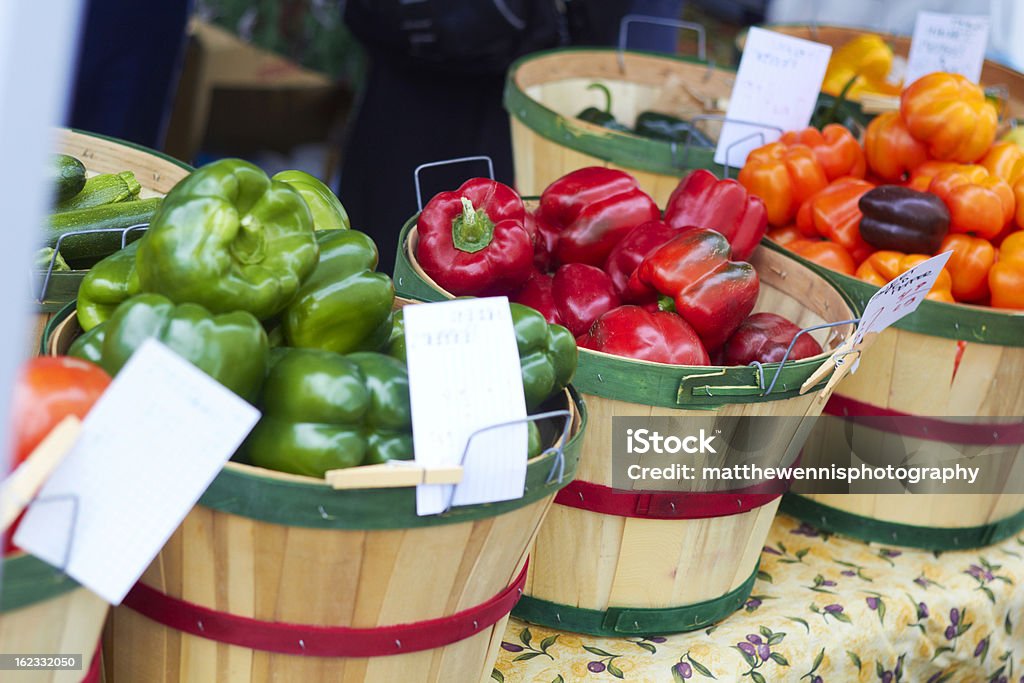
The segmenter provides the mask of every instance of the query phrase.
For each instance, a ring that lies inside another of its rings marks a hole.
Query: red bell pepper
[[[553,277],[536,272],[513,299],[517,303],[529,306],[542,313],[549,322],[565,326],[576,336],[585,333],[600,315],[620,305],[621,301],[608,274],[598,268],[584,264],[565,264],[558,269]]]
[[[729,241],[734,259],[744,261],[749,258],[767,230],[767,213],[763,199],[749,193],[738,181],[731,179],[720,180],[710,171],[700,169],[692,172],[683,179],[670,196],[665,212],[665,222],[673,228],[682,229],[691,227],[708,228],[719,232]]]
[[[466,182],[456,191],[442,192],[431,199],[420,214],[417,225],[419,239],[416,249],[416,257],[425,273],[446,291],[456,295],[498,295],[516,291],[528,278],[533,270],[533,245],[528,230],[524,227],[525,211],[521,198],[513,189],[501,183],[483,178],[474,178]]]
[[[540,202],[540,216],[559,232],[553,255],[556,263],[585,263],[590,265],[601,266],[616,243],[638,224],[660,218],[660,212],[654,201],[639,188],[637,180],[625,172],[601,167],[586,167],[570,173],[555,181],[544,190]]]
[[[539,210],[526,212],[524,225],[531,234],[534,245],[534,266],[542,272],[547,272],[552,266],[553,254],[558,237],[558,231],[545,219],[540,215]]]
[[[637,306],[626,306],[616,307],[600,316],[586,334],[577,337],[577,344],[581,348],[652,362],[682,365],[709,365],[709,356],[697,334],[691,326],[679,316],[671,312],[649,311]]]
[[[552,291],[553,285],[553,276],[545,273],[535,271],[520,290],[509,300],[529,307],[541,313],[549,324],[561,324],[560,319],[554,300]]]
[[[752,362],[768,363],[781,362],[788,348],[801,329],[794,323],[780,315],[768,312],[759,312],[746,318],[724,345],[724,365],[748,365]],[[808,335],[800,335],[786,361],[807,358],[822,353],[822,348],[814,338]]]
[[[560,318],[559,323],[566,327],[576,336],[585,333],[597,318],[606,312],[620,305],[620,298],[609,275],[597,267],[584,264],[572,263],[561,266],[555,274],[553,280],[553,299]]]
[[[629,278],[647,255],[677,235],[679,231],[658,220],[644,223],[634,228],[613,248],[604,264],[604,270],[610,276],[619,295],[624,296],[627,290]]]
[[[731,250],[724,236],[712,230],[699,228],[683,232],[647,256],[632,276],[629,285],[629,296],[637,301],[646,301],[659,295],[670,298],[675,309],[696,331],[707,350],[713,351],[720,347],[752,311],[759,293],[759,281],[756,271],[749,263],[730,261]]]

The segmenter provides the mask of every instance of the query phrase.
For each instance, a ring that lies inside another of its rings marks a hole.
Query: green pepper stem
[[[611,114],[612,100],[612,95],[610,89],[602,83],[594,82],[587,86],[587,90],[599,90],[604,94],[605,100],[604,113]]]
[[[658,310],[666,312],[676,312],[675,302],[671,296],[663,295],[658,297]]]
[[[860,76],[859,72],[848,80],[838,95],[834,100],[832,105],[828,113],[825,118],[825,122],[822,124],[822,128],[829,123],[834,123],[838,122],[837,117],[839,112],[839,108],[843,103],[847,101],[847,97],[850,90]]]
[[[494,224],[484,210],[475,208],[470,199],[461,196],[462,212],[454,220],[452,224],[452,233],[453,243],[456,249],[470,253],[474,253],[487,247],[493,239]]]

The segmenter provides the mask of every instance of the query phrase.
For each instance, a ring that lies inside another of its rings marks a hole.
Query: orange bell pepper
[[[802,239],[802,235],[794,225],[772,229],[767,232],[765,236],[781,246],[785,246],[799,239]]]
[[[886,284],[911,268],[933,257],[928,255],[914,254],[905,254],[893,251],[878,251],[873,254],[858,267],[855,277],[880,287]],[[944,267],[926,298],[931,300],[955,303],[951,291],[952,279],[948,270]]]
[[[990,174],[1003,179],[1008,183],[1013,184],[1019,175],[1024,169],[1024,149],[1012,141],[1001,141],[994,144],[979,163],[987,169]]]
[[[1015,202],[1012,188],[1001,178],[992,175],[981,165],[966,165],[941,171],[931,181],[928,191],[940,197],[945,203],[950,213],[950,233],[972,234],[989,239],[995,238],[1014,217]]]
[[[983,89],[961,75],[941,72],[924,75],[904,90],[901,96],[900,114],[910,134],[918,140],[927,144],[930,156],[936,159],[972,163],[980,159],[992,144],[995,138],[998,116],[996,108],[986,100]]]
[[[767,209],[769,224],[775,227],[784,226],[791,222],[800,206],[807,198],[828,185],[828,181],[824,171],[810,148],[802,144],[787,145],[780,142],[773,142],[751,151],[737,179],[751,194],[761,197]]]
[[[856,263],[845,248],[834,242],[804,238],[796,240],[787,244],[786,248],[798,255],[816,264],[828,269],[851,276],[856,272]]]
[[[1024,160],[1018,166],[1019,172],[1017,172],[1017,177],[1012,188],[1016,206],[1015,211],[1015,220],[1016,224],[1019,228],[1024,229]]]
[[[956,162],[932,160],[928,160],[916,167],[911,174],[909,179],[905,185],[912,189],[923,192],[927,192],[933,178],[941,172],[953,168],[959,168],[964,166]]]
[[[842,176],[864,177],[866,170],[866,163],[863,150],[857,140],[847,128],[839,124],[829,124],[820,130],[810,126],[800,131],[785,132],[779,141],[786,145],[802,144],[810,147],[830,182]]]
[[[1024,310],[1024,231],[1019,231],[1012,234],[1003,241],[998,253],[998,260],[992,267],[988,275],[988,282],[991,293],[991,303],[993,307]]]
[[[952,250],[952,253],[946,265],[952,279],[951,293],[958,302],[975,302],[985,300],[989,295],[988,275],[996,257],[996,248],[987,239],[961,234],[955,234],[946,236],[939,249],[939,254]]]
[[[859,226],[862,216],[858,203],[860,199],[865,193],[874,188],[874,184],[855,178],[841,178],[814,195],[802,204],[797,214],[797,229],[805,236],[819,235],[841,245],[858,265],[875,250],[860,235]]]
[[[918,166],[928,160],[928,149],[926,145],[912,137],[897,112],[887,112],[876,117],[867,127],[864,142],[866,162],[873,173],[885,181],[895,183],[901,182]]]

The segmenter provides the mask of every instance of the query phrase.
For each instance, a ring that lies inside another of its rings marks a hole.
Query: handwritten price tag
[[[884,286],[868,301],[854,337],[854,345],[859,344],[868,333],[878,333],[915,311],[928,294],[952,253],[948,251],[933,257],[908,270]]]
[[[725,118],[730,119],[723,127],[716,150],[714,162],[737,167],[742,165],[750,151],[779,137],[781,131],[801,129],[807,126],[812,115],[832,50],[829,46],[757,28],[750,28]],[[734,121],[743,121],[761,125],[740,124]]]
[[[462,482],[456,486],[441,484],[417,486],[417,514],[439,514],[450,505],[465,505],[521,498],[525,488],[527,439],[526,410],[519,357],[508,300],[504,296],[409,306],[404,309],[415,459],[423,467],[464,466]],[[517,421],[517,423],[493,429],[485,428]]]
[[[909,84],[927,74],[941,71],[961,74],[975,83],[980,79],[988,37],[990,21],[988,16],[976,15],[957,15],[922,11],[918,13],[909,54],[905,83]]]

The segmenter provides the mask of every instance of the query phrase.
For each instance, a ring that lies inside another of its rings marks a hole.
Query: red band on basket
[[[98,644],[93,656],[89,667],[81,680],[81,683],[101,683],[100,673],[101,671],[101,644]]]
[[[393,655],[438,648],[466,639],[493,625],[508,614],[519,600],[526,580],[527,570],[526,565],[509,588],[484,603],[447,617],[412,623],[372,628],[331,627],[264,621],[217,611],[169,596],[140,582],[136,585],[124,600],[124,605],[167,627],[218,642],[264,651],[294,655],[333,657],[369,657]]]
[[[915,415],[877,406],[844,396],[833,394],[824,408],[824,413],[836,417],[853,418],[853,422],[881,431],[911,437],[948,443],[976,445],[1024,445],[1024,420],[1014,423],[998,423],[954,422],[947,419]]]
[[[555,498],[556,504],[599,513],[623,517],[657,519],[699,519],[728,516],[742,513],[764,506],[780,497],[787,484],[777,481],[770,481],[729,492],[698,493],[686,492],[640,492],[616,489],[585,481],[575,480],[559,491]]]

